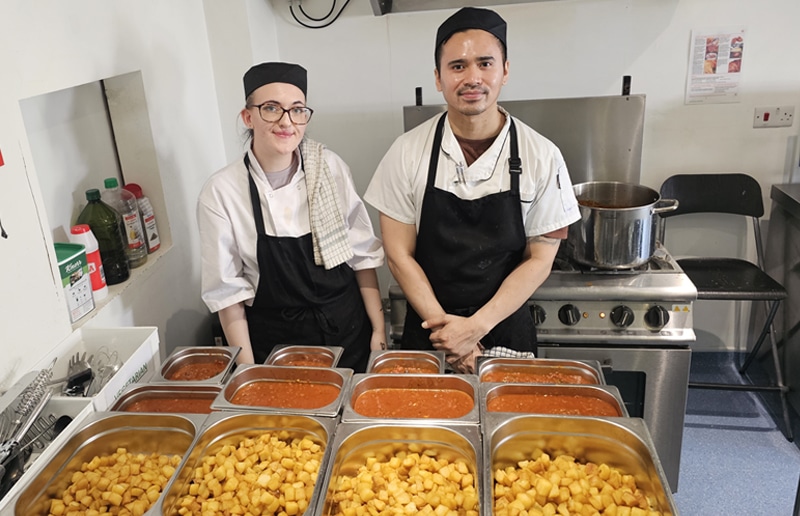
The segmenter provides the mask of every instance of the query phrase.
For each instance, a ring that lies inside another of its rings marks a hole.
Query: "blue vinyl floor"
[[[793,514],[800,473],[800,450],[796,444],[787,440],[781,431],[783,423],[778,394],[696,389],[689,389],[678,489],[674,496],[681,516],[765,515],[788,516]],[[726,381],[739,378],[733,355],[728,353],[693,353],[691,379],[695,381]],[[794,436],[800,436],[800,419],[793,413]]]

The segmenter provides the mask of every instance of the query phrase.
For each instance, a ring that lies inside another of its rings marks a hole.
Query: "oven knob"
[[[561,307],[558,312],[558,317],[561,322],[566,325],[571,326],[575,325],[579,322],[580,318],[580,313],[579,309],[575,306],[571,304],[566,304]]]
[[[619,328],[628,328],[634,321],[634,313],[632,309],[624,305],[619,305],[612,309],[610,316],[612,323]]]
[[[538,327],[540,325],[546,320],[546,312],[543,307],[539,305],[534,304],[530,306],[530,311],[533,319],[534,325]]]
[[[669,313],[663,306],[657,305],[647,310],[644,319],[647,326],[656,330],[659,330],[665,326],[669,321]]]

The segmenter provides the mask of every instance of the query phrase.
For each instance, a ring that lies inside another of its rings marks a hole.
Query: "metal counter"
[[[788,400],[795,410],[800,412],[800,375],[795,371],[800,371],[800,184],[772,185],[770,196],[773,202],[765,245],[765,269],[773,278],[782,283],[788,294],[777,314],[774,322],[779,351],[783,353],[783,376],[785,384],[789,387]],[[759,314],[758,319],[754,324],[762,324],[763,316],[759,308],[753,312]]]

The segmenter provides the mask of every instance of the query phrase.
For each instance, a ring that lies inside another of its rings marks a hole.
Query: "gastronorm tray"
[[[610,385],[569,385],[506,383],[492,383],[482,382],[480,386],[480,400],[481,420],[485,419],[486,415],[490,413],[497,413],[497,411],[490,411],[488,407],[490,402],[499,396],[508,395],[566,396],[586,397],[596,399],[609,404],[617,412],[612,416],[602,416],[606,417],[629,417],[628,413],[618,388]],[[533,411],[528,414],[550,415],[560,417],[577,417],[581,416],[600,417],[600,414],[581,414],[567,415]]]
[[[238,367],[226,383],[212,404],[212,410],[246,411],[337,417],[340,412],[353,372],[347,368],[327,368],[284,366],[273,366],[253,364]],[[326,405],[314,408],[284,408],[272,406],[256,406],[235,404],[231,401],[240,389],[257,382],[299,382],[316,383],[335,386],[340,390],[335,400]]]
[[[450,462],[460,459],[467,463],[474,480],[474,485],[478,498],[479,514],[491,514],[483,511],[485,504],[483,486],[480,477],[484,469],[483,462],[480,431],[477,426],[459,425],[441,425],[437,424],[421,425],[405,423],[385,423],[343,422],[338,425],[323,479],[324,493],[319,499],[316,514],[325,516],[334,514],[333,496],[336,490],[338,475],[355,476],[359,468],[365,465],[368,460],[377,460],[383,462],[395,455],[404,451],[435,455],[437,459],[446,459]]]
[[[533,459],[540,451],[547,452],[553,458],[562,454],[572,455],[580,462],[590,461],[598,465],[604,463],[634,477],[638,487],[650,495],[658,511],[665,516],[678,514],[674,500],[653,443],[644,421],[640,418],[597,418],[577,417],[573,418],[530,415],[513,415],[494,413],[487,415],[482,424],[485,473],[483,477],[483,492],[494,493],[494,471],[508,467],[515,467],[520,461]]]
[[[139,410],[130,410],[138,402],[145,402],[163,399],[165,404],[161,408],[155,407],[147,412],[168,413],[190,413],[207,414],[211,412],[211,404],[216,398],[222,389],[221,385],[197,384],[185,384],[181,382],[168,384],[134,384],[130,386],[122,393],[109,410],[120,412],[143,412]],[[194,401],[207,402],[208,410],[201,410],[196,406],[190,410],[185,410],[191,406],[175,402]],[[175,407],[171,408],[172,403]]]
[[[166,488],[160,506],[162,515],[167,516],[176,516],[181,496],[185,493],[197,467],[201,464],[204,457],[214,455],[227,445],[234,446],[244,438],[257,438],[260,434],[283,432],[282,438],[308,438],[315,443],[324,447],[323,458],[320,462],[314,493],[309,500],[309,509],[305,514],[312,515],[323,486],[321,480],[332,449],[330,443],[333,439],[336,422],[333,418],[320,418],[312,416],[251,413],[216,412],[210,415],[205,421],[189,453]]]
[[[285,345],[279,345],[274,347],[268,356],[264,364],[269,365],[316,367],[329,367],[336,368],[345,348],[338,346]]]
[[[51,496],[58,498],[66,487],[71,483],[72,472],[78,470],[84,462],[90,462],[95,456],[110,454],[123,446],[129,453],[157,453],[165,455],[180,455],[184,458],[205,418],[195,415],[135,414],[104,412],[96,412],[88,415],[83,424],[70,434],[64,444],[20,493],[14,504],[15,514],[30,516],[47,515],[50,507],[48,500]],[[150,508],[156,507],[157,501]]]
[[[554,381],[536,382],[540,383],[557,383],[556,379],[560,376],[566,375],[580,380],[580,384],[594,384],[605,385],[606,383],[599,361],[587,361],[535,358],[531,359],[521,358],[479,357],[477,375],[480,381],[484,383],[486,374],[495,373],[553,377]]]
[[[440,374],[355,374],[352,379],[344,399],[342,411],[342,421],[355,422],[406,421],[415,421],[419,424],[478,424],[480,420],[480,409],[478,400],[479,392],[479,384],[475,375]],[[356,412],[354,405],[358,397],[372,389],[407,389],[440,390],[445,389],[463,392],[473,399],[473,405],[469,412],[460,417],[452,418],[431,418],[369,417]]]
[[[235,365],[235,359],[241,350],[238,346],[184,346],[176,348],[165,361],[159,371],[152,379],[151,383],[182,383],[223,384],[229,376]],[[218,374],[202,380],[186,379],[176,379],[172,378],[181,368],[213,363],[220,360],[225,363],[224,367]]]
[[[445,371],[446,360],[444,351],[434,350],[429,351],[423,350],[373,350],[370,355],[365,373],[386,374],[394,373],[391,369],[408,367],[426,369],[423,371],[414,371],[414,373],[424,373],[443,374]]]

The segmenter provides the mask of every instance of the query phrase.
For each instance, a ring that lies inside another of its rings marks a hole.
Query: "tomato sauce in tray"
[[[183,364],[168,372],[166,377],[168,380],[187,381],[197,381],[209,379],[221,373],[228,365],[227,361],[220,359],[214,359],[216,360]]]
[[[340,387],[335,385],[304,381],[268,381],[255,381],[241,386],[229,402],[233,404],[252,406],[303,409],[316,409],[327,406],[335,401],[340,393]]]
[[[377,366],[372,371],[377,374],[435,374],[439,373],[439,369],[436,364],[417,360],[396,360]]]
[[[534,413],[540,414],[610,417],[621,416],[620,410],[612,404],[596,397],[576,395],[561,395],[522,393],[514,393],[512,394],[501,394],[487,401],[487,411],[494,412]]]
[[[287,356],[275,361],[273,365],[290,366],[315,367],[332,367],[332,357],[325,355],[298,355],[296,356]]]
[[[481,382],[514,383],[534,383],[557,384],[594,384],[598,383],[580,374],[570,373],[564,371],[550,370],[542,372],[524,371],[508,371],[498,370],[496,371],[489,371],[481,375]]]
[[[202,398],[198,397],[179,397],[158,397],[137,399],[122,406],[122,410],[128,412],[146,412],[207,414],[211,414],[211,405],[214,399],[213,397]]]
[[[364,392],[357,397],[353,405],[353,410],[363,416],[379,418],[434,418],[451,419],[463,417],[471,411],[474,405],[473,397],[462,391],[453,389],[376,388]]]

